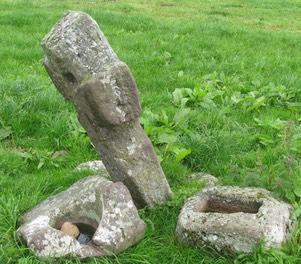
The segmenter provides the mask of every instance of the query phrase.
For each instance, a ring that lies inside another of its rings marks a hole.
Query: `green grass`
[[[42,65],[43,53],[39,43],[66,10],[81,10],[90,14],[99,24],[119,58],[128,64],[138,84],[144,119],[148,120],[148,127],[144,125],[162,161],[162,165],[176,198],[166,205],[150,210],[141,210],[140,214],[147,225],[146,237],[139,244],[114,257],[91,259],[88,263],[301,263],[300,226],[284,248],[265,251],[260,246],[250,255],[230,255],[205,248],[181,248],[175,239],[174,233],[178,214],[186,199],[204,186],[187,178],[190,172],[201,171],[213,174],[225,185],[257,186],[269,189],[277,196],[293,204],[297,215],[301,207],[301,121],[300,114],[301,60],[299,55],[301,48],[301,22],[300,18],[301,4],[296,0],[255,0],[247,1],[235,0],[216,1],[183,0],[167,1],[160,0],[88,1],[5,0],[0,2],[0,226],[0,263],[48,263],[39,260],[14,238],[14,232],[18,226],[18,216],[49,196],[64,190],[87,174],[71,172],[78,163],[99,158],[86,134],[78,124],[73,107],[56,91]],[[173,92],[177,88],[189,88],[193,91],[201,90],[202,96],[190,96],[184,93],[180,98],[188,101],[180,107]],[[192,150],[190,154],[181,160],[176,161],[176,152],[180,149]],[[66,150],[67,156],[53,159],[53,152]],[[71,259],[58,261],[58,263],[81,263]]]

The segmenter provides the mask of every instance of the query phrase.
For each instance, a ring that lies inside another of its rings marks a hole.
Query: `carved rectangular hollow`
[[[227,214],[236,213],[240,212],[245,213],[255,214],[258,213],[259,209],[262,205],[263,204],[255,201],[251,203],[246,204],[242,202],[236,201],[226,201],[215,199],[209,199],[199,207],[199,211],[205,213],[222,213]]]

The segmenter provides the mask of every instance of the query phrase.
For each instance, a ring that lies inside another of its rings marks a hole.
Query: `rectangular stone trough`
[[[206,188],[187,200],[179,215],[176,233],[178,239],[181,244],[195,246],[208,245],[220,251],[228,251],[236,253],[251,252],[255,246],[258,246],[261,242],[265,242],[267,248],[272,247],[279,247],[286,239],[294,224],[290,217],[292,210],[292,206],[286,203],[279,201],[272,197],[271,193],[266,190],[259,188],[245,188],[220,186]]]

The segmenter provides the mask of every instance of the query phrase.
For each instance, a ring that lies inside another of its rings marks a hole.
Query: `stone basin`
[[[74,184],[67,190],[45,200],[21,217],[21,225],[16,232],[17,237],[24,241],[31,250],[39,257],[44,259],[53,258],[58,258],[71,255],[83,259],[92,257],[116,254],[128,248],[143,238],[145,230],[145,223],[141,220],[128,190],[121,182],[114,183],[105,178],[98,176],[90,176]],[[79,230],[79,236],[76,238],[59,230],[66,221],[76,225]]]
[[[265,242],[266,248],[273,247],[279,247],[287,238],[295,223],[290,218],[292,210],[292,206],[274,198],[269,191],[259,188],[244,188],[224,186],[207,187],[187,200],[180,213],[176,231],[176,235],[179,242],[184,245],[197,246],[207,245],[214,248],[219,251],[226,251],[234,253],[247,253],[252,252],[253,248],[263,242]]]

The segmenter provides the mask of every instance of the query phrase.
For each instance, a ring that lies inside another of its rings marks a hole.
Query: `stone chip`
[[[64,233],[73,237],[76,238],[80,235],[80,232],[77,226],[74,224],[70,222],[64,222],[61,227],[60,230]]]

